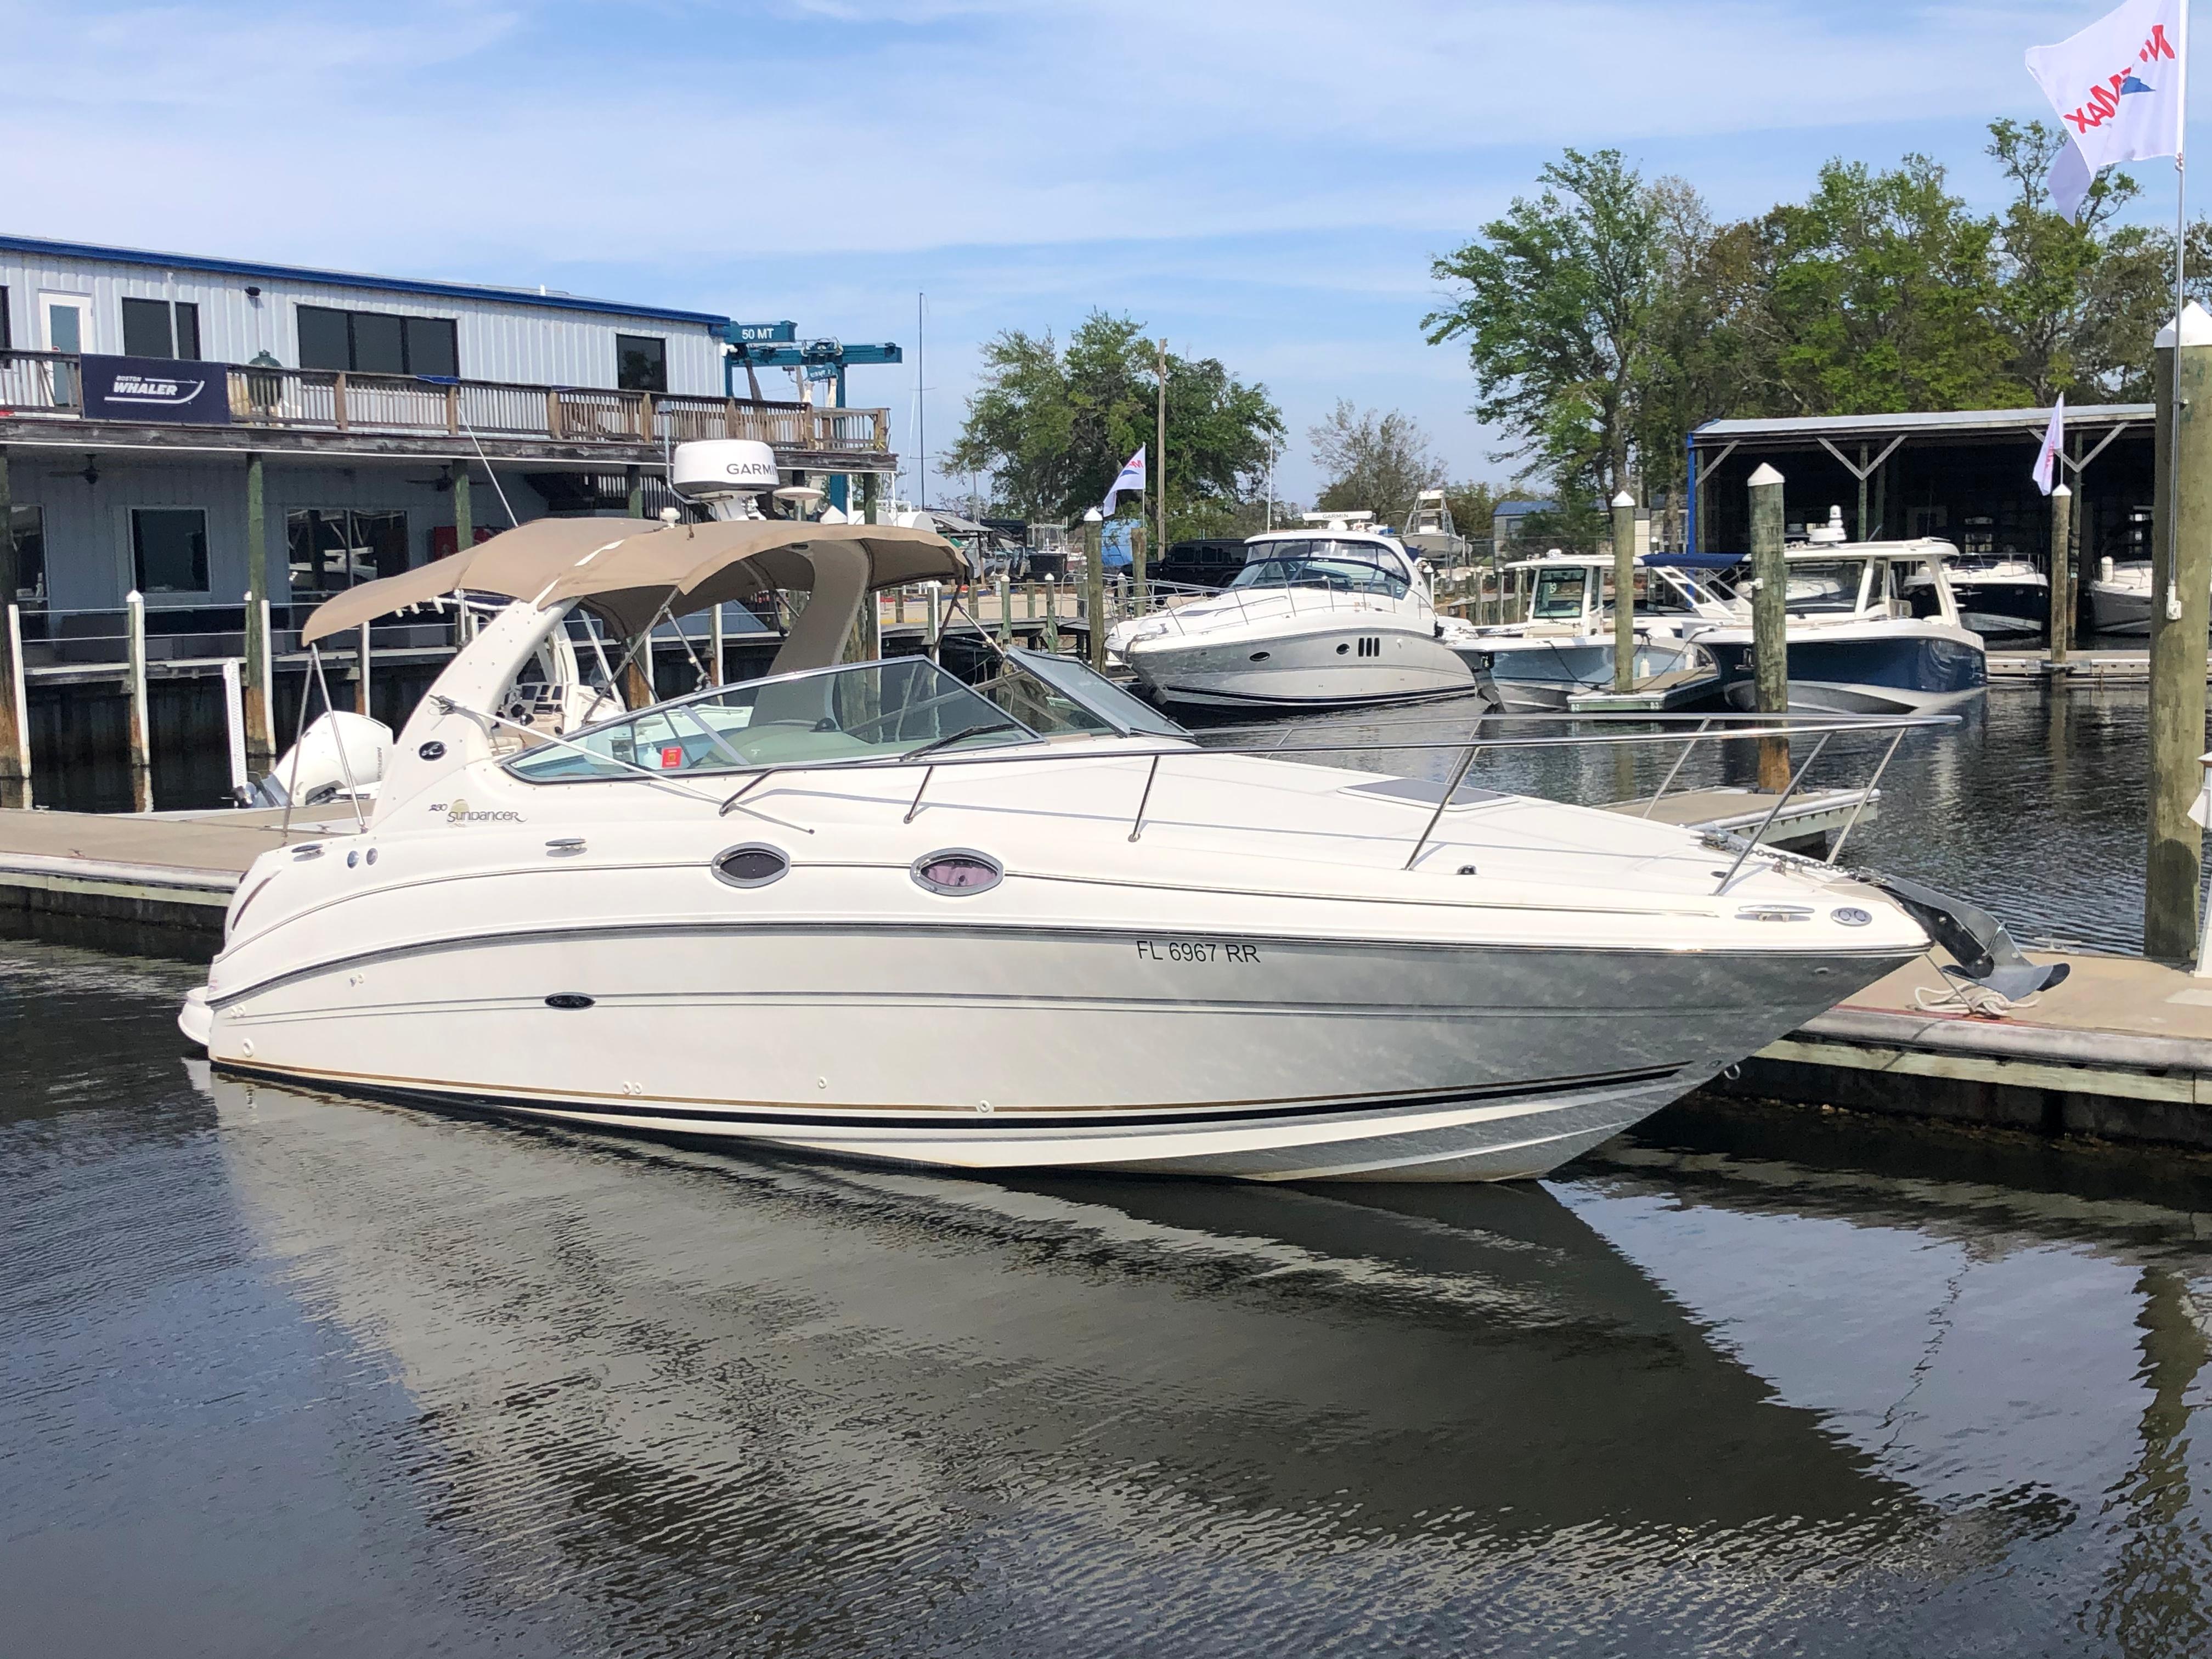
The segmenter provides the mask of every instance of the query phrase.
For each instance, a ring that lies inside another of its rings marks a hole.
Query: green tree
[[[2026,401],[2027,389],[2008,368],[2012,354],[2000,321],[2002,296],[1993,220],[1975,216],[1947,189],[1944,168],[1916,154],[1885,173],[1838,160],[1824,165],[1809,200],[1774,209],[1760,225],[1773,349],[1772,398],[1790,413],[1830,414],[2003,407]]]
[[[964,427],[947,458],[951,469],[990,474],[995,497],[1024,517],[1072,520],[1098,503],[1128,455],[1153,441],[1158,381],[1155,349],[1140,323],[1094,310],[1061,348],[1053,337],[1007,330],[984,344],[981,383],[969,401]],[[1167,362],[1168,453],[1164,481],[1155,456],[1152,477],[1167,489],[1170,536],[1198,534],[1242,513],[1262,494],[1271,440],[1279,445],[1285,427],[1263,386],[1238,380],[1217,358],[1187,359],[1170,353]],[[1139,503],[1125,497],[1123,509],[1133,515]]]
[[[1664,272],[1662,212],[1651,188],[1611,149],[1589,155],[1569,149],[1540,173],[1540,192],[1533,199],[1516,198],[1506,215],[1484,226],[1480,238],[1432,262],[1432,276],[1464,289],[1455,304],[1430,314],[1423,323],[1431,343],[1463,340],[1478,386],[1474,415],[1510,434],[1511,447],[1496,459],[1517,458],[1553,479],[1559,489],[1609,496],[1631,482],[1637,438],[1638,399],[1653,345],[1652,322]]]
[[[1308,429],[1309,444],[1319,469],[1329,480],[1316,501],[1317,508],[1338,510],[1370,508],[1380,523],[1403,523],[1420,491],[1438,487],[1444,482],[1444,468],[1431,453],[1426,434],[1415,419],[1399,411],[1358,410],[1351,400],[1339,399],[1328,416]]]
[[[1474,481],[1459,481],[1445,484],[1446,500],[1455,529],[1460,535],[1477,540],[1491,538],[1494,514],[1498,504],[1511,495],[1507,487]]]
[[[2111,221],[2140,191],[2132,177],[2107,168],[2093,182],[2080,222],[2070,222],[2051,208],[2045,180],[2052,162],[2067,142],[2063,131],[2038,120],[2022,124],[2007,118],[1990,123],[1988,150],[2014,189],[1998,224],[1999,322],[2011,348],[2010,369],[2039,405],[2089,386],[2103,392],[2116,379],[2125,381],[2130,359],[2138,357],[2147,375],[2151,324],[2133,354],[2121,335],[2136,324],[2145,299],[2156,302],[2163,286],[2144,257],[2151,235],[2137,226],[2114,232]]]

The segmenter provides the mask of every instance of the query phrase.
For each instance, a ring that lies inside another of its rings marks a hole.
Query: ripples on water
[[[1980,902],[2027,939],[2048,939],[2130,953],[2140,953],[2147,796],[2147,687],[2122,687],[2100,691],[1999,688],[1964,713],[1956,728],[1909,735],[1883,778],[1881,816],[1852,830],[1846,859],[1917,878]],[[1257,726],[1202,730],[1206,743],[1370,742],[1373,750],[1327,757],[1332,763],[1437,779],[1449,775],[1458,751],[1392,749],[1409,740],[1445,742],[1468,730],[1469,714],[1452,703],[1364,714],[1347,713]],[[1655,744],[1621,750],[1486,750],[1469,777],[1483,787],[1592,804],[1650,794],[1659,787],[1675,753]],[[1871,775],[1889,738],[1874,734],[1834,738],[1806,782],[1808,788],[1861,787]],[[1698,745],[1672,788],[1752,784],[1756,775],[1753,744]],[[1571,727],[1553,721],[1489,721],[1485,734],[1553,737]]]
[[[179,1060],[168,1019],[191,971],[4,945],[5,1073],[0,1115],[0,1648],[27,1654],[2197,1654],[2212,1644],[2206,1456],[2193,1431],[2206,1357],[2201,1163],[2027,1149],[1820,1115],[1680,1112],[1540,1186],[1425,1189],[1068,1179],[1012,1183],[690,1152],[503,1127],[216,1079]]]

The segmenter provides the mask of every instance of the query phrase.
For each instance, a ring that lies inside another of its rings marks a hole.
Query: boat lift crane
[[[798,369],[809,380],[833,386],[831,407],[847,407],[845,372],[849,366],[902,363],[902,349],[895,343],[848,344],[830,337],[799,342],[794,322],[785,320],[771,323],[732,323],[724,326],[726,396],[736,397],[735,377],[740,367],[745,371],[751,398],[760,399],[757,373],[762,368]],[[849,510],[847,478],[841,473],[831,477],[829,500],[842,512]]]

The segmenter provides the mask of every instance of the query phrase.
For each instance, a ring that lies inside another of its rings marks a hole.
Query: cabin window
[[[301,368],[313,370],[453,377],[459,374],[454,320],[301,305],[295,307]]]
[[[131,526],[136,589],[143,594],[169,592],[205,593],[209,588],[206,512],[199,508],[131,508]]]
[[[9,316],[9,289],[4,286],[0,286],[0,351],[12,349]]]
[[[911,872],[917,884],[932,891],[949,895],[965,895],[986,890],[998,884],[1003,875],[1002,866],[985,854],[967,849],[947,849],[925,855],[912,865]]]
[[[46,574],[42,507],[35,505],[14,505],[10,510],[8,530],[14,553],[16,578],[16,599],[19,603],[42,603],[46,599]]]
[[[404,571],[410,564],[407,515],[404,511],[313,508],[292,510],[287,515],[290,583],[295,600],[342,592],[356,584]]]
[[[618,389],[665,394],[667,388],[665,340],[656,337],[616,335]]]
[[[729,884],[742,888],[766,886],[781,878],[789,869],[789,859],[779,849],[759,842],[734,848],[717,857],[713,866],[717,878]]]
[[[198,307],[195,303],[127,298],[121,301],[124,348],[125,355],[153,358],[197,361],[201,356]]]

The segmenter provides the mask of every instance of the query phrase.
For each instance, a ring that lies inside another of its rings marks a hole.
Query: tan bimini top
[[[420,568],[356,586],[318,606],[301,629],[302,645],[357,628],[378,617],[466,589],[551,605],[585,599],[623,635],[642,631],[666,605],[672,617],[774,588],[812,591],[819,585],[874,589],[924,580],[960,581],[968,573],[963,554],[945,538],[930,532],[878,525],[755,520],[672,526],[628,517],[538,520]]]

